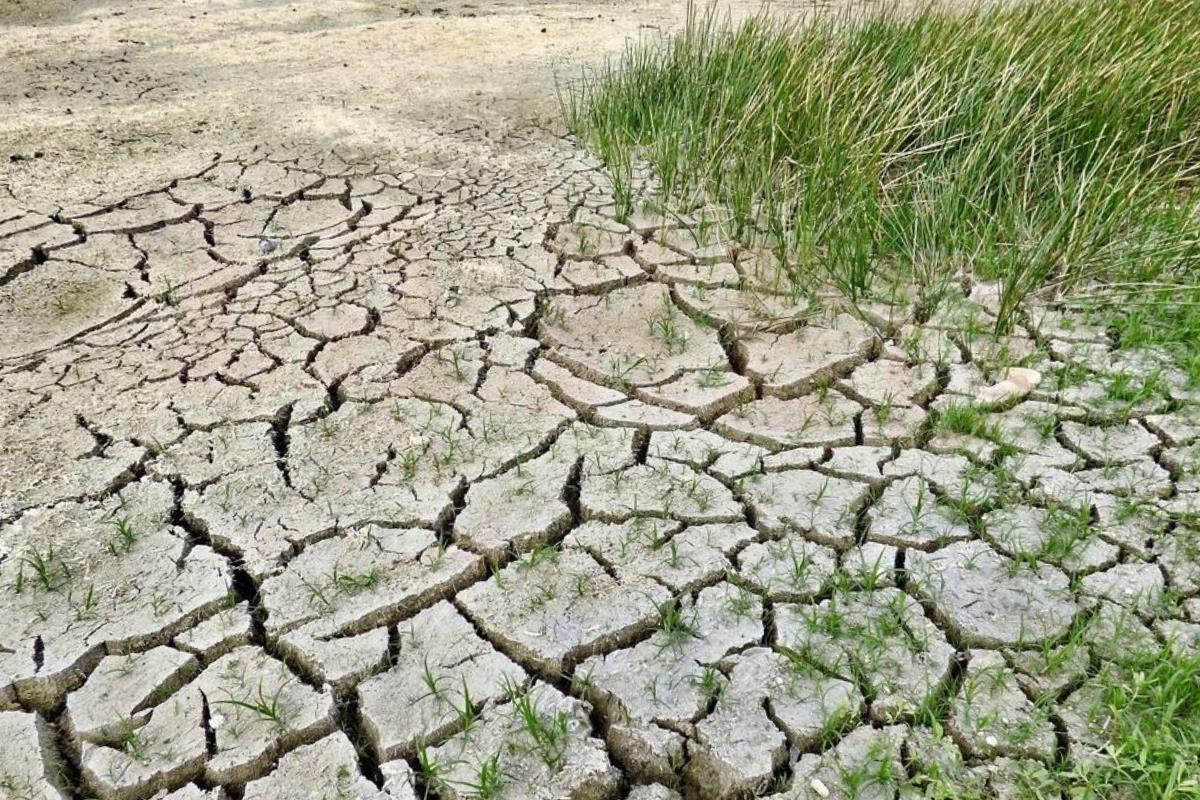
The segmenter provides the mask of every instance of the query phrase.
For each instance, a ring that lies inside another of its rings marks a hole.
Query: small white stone
[[[980,389],[976,398],[982,405],[992,405],[1001,403],[1014,398],[1023,398],[1041,383],[1041,375],[1038,371],[1027,368],[1016,367],[1006,370],[1004,379],[994,385]]]
[[[998,741],[996,737],[992,735],[987,735],[985,738],[985,743],[990,747],[995,747],[998,745]]]
[[[826,785],[818,778],[813,778],[810,783],[810,787],[817,795],[823,798],[829,797],[830,792]]]

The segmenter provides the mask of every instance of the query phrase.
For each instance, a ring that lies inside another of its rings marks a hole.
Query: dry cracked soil
[[[1169,640],[1195,649],[1200,629],[1200,534],[1182,522],[1200,510],[1200,395],[1154,353],[1116,351],[1104,333],[1050,308],[1029,308],[1018,331],[999,341],[981,334],[997,309],[995,287],[966,283],[936,316],[916,325],[905,308],[857,308],[778,293],[768,261],[699,235],[686,218],[617,220],[603,172],[555,123],[554,75],[618,52],[627,37],[672,29],[682,4],[215,0],[157,4],[0,0],[0,770],[0,797],[25,799],[562,798],[907,797],[933,767],[981,796],[1006,797],[1053,766],[1096,757],[1106,722],[1092,713],[1097,676],[1122,649]],[[1043,381],[981,408],[980,392],[1015,362],[1038,369]],[[1152,373],[1164,391],[1129,401],[1129,383]]]

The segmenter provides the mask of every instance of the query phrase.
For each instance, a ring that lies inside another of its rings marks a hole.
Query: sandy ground
[[[0,190],[39,206],[77,202],[81,195],[123,194],[128,186],[170,174],[199,156],[268,141],[387,154],[439,151],[466,158],[453,132],[475,120],[500,129],[536,122],[556,127],[555,75],[574,75],[582,64],[595,63],[619,52],[628,38],[671,29],[685,14],[683,2],[493,2],[365,0],[216,0],[211,2],[144,0],[116,3],[0,0]],[[746,2],[731,7],[740,14],[754,7]]]

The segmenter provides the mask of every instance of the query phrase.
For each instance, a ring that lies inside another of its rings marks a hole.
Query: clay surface
[[[561,130],[553,82],[619,51],[628,37],[677,29],[684,3],[335,0],[169,3],[0,0],[0,594],[0,797],[204,800],[326,797],[693,800],[920,796],[925,763],[987,797],[1002,797],[1021,775],[1098,753],[1105,723],[1092,714],[1098,673],[1163,642],[1200,647],[1200,395],[1161,353],[1117,351],[1101,327],[1063,324],[1064,310],[1030,306],[1001,347],[962,332],[989,329],[988,292],[965,276],[935,316],[780,294],[763,277],[769,257],[691,235],[684,220],[638,213],[622,223],[601,165]],[[1151,378],[1165,392],[1127,404],[1107,387]]]

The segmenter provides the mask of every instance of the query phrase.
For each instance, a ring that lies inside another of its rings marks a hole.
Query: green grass
[[[1180,800],[1200,796],[1200,655],[1183,655],[1164,649],[1156,653],[1137,657],[1123,669],[1101,672],[1102,702],[1110,718],[1107,754],[1097,762],[1083,764],[1069,778],[1071,797],[1088,798],[1124,797],[1133,800]]]
[[[1139,292],[1141,302],[1128,303],[1128,294],[1119,287],[1087,299],[1081,304],[1086,312],[1102,319],[1112,333],[1120,349],[1135,349],[1149,346],[1160,348],[1171,358],[1184,377],[1188,388],[1200,388],[1200,349],[1195,344],[1200,341],[1200,282],[1193,277],[1190,285],[1177,285],[1168,279],[1162,286],[1142,286]],[[1128,399],[1133,402],[1143,399],[1142,393],[1152,394],[1149,387],[1143,386]]]
[[[1084,753],[1085,748],[1072,744],[1078,761],[1048,765],[1030,761],[1015,763],[1014,783],[1003,797],[1020,800],[1190,800],[1200,797],[1200,696],[1200,655],[1188,655],[1164,648],[1155,652],[1136,654],[1120,665],[1105,665],[1095,679],[1099,687],[1094,707],[1084,712],[1102,727],[1108,744],[1100,753]],[[920,769],[911,784],[922,789],[921,797],[951,800],[976,800],[996,796],[965,785],[957,768],[942,772]],[[921,760],[925,754],[915,750],[913,757]]]
[[[691,8],[684,30],[669,38],[632,44],[620,61],[587,73],[560,93],[570,129],[604,160],[613,179],[619,215],[630,213],[637,199],[635,165],[648,162],[657,180],[656,204],[666,211],[717,222],[726,235],[775,257],[781,291],[832,285],[852,298],[893,296],[898,288],[927,315],[957,273],[1002,282],[1000,332],[1008,327],[1020,302],[1031,293],[1097,292],[1152,309],[1183,285],[1195,296],[1200,223],[1192,190],[1200,151],[1200,11],[1195,0],[1035,0],[955,12],[930,6],[907,14],[897,9],[792,20],[761,14],[737,25]],[[1137,312],[1121,316],[1136,327]]]

